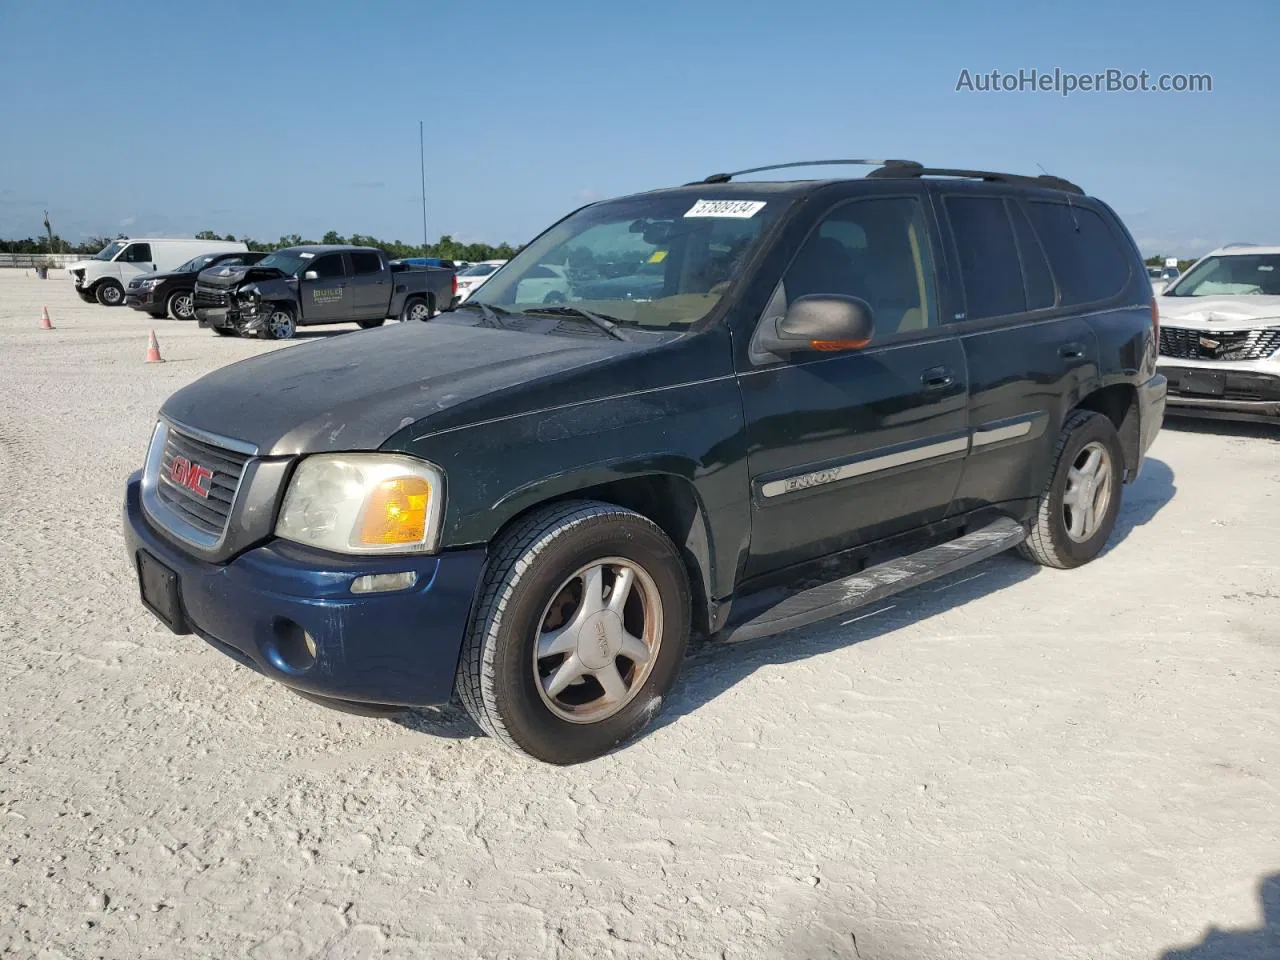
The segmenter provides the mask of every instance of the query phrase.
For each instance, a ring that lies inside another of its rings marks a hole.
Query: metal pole
[[[424,128],[423,121],[420,119],[420,165],[421,175],[422,197],[423,237],[423,254],[426,255],[428,243],[427,226],[427,214],[425,188],[425,162],[424,139]]]

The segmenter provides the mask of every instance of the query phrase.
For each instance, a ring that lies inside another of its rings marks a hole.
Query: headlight
[[[443,474],[434,466],[410,456],[372,453],[368,454],[321,454],[304,458],[293,474],[275,530],[279,537],[334,552],[359,554],[428,552],[434,549],[438,540],[444,493]]]
[[[149,290],[154,288],[161,284],[164,281],[160,279],[146,279],[140,282],[141,288]]]

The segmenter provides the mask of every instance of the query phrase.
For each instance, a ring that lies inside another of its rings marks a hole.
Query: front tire
[[[691,623],[690,589],[680,554],[661,529],[641,515],[614,505],[590,501],[570,501],[538,510],[512,527],[495,545],[461,656],[456,686],[464,706],[483,731],[509,748],[552,764],[570,764],[594,759],[637,733],[656,715],[681,666]]]
[[[1034,524],[1028,537],[1017,549],[1024,558],[1045,566],[1066,569],[1077,567],[1095,558],[1104,548],[1114,529],[1121,499],[1124,464],[1123,450],[1114,423],[1104,415],[1086,410],[1078,410],[1069,416],[1061,431],[1055,450],[1055,462],[1047,485],[1041,496]]]
[[[193,291],[176,291],[168,297],[166,308],[167,315],[174,320],[187,321],[194,319]]]
[[[105,306],[118,306],[124,302],[124,289],[116,280],[103,280],[95,289],[95,296],[98,303]]]
[[[286,304],[274,304],[269,307],[270,312],[262,328],[262,338],[273,340],[289,340],[296,334],[296,321],[293,310]]]

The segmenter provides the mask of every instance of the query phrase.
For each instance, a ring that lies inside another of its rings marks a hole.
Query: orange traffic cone
[[[146,359],[146,363],[164,362],[160,354],[158,344],[154,330],[150,331]]]
[[[48,311],[47,306],[42,306],[42,313],[39,325],[41,329],[53,329],[53,325]]]

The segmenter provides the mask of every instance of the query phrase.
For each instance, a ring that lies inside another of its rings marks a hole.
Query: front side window
[[[840,295],[857,297],[867,302],[873,310],[876,342],[886,336],[920,330],[938,325],[933,279],[934,272],[924,215],[919,201],[913,198],[877,198],[846,203],[832,211],[808,237],[784,276],[780,290],[787,306],[806,295]]]
[[[1243,254],[1228,256],[1215,256],[1207,258],[1191,269],[1175,284],[1165,292],[1165,296],[1190,297],[1248,295],[1280,295],[1280,254]]]
[[[146,243],[133,243],[128,246],[120,258],[120,262],[137,263],[150,263],[152,259],[150,245]]]
[[[320,280],[341,278],[346,276],[342,255],[337,253],[315,258],[307,269],[316,272]]]
[[[482,304],[525,312],[561,307],[584,308],[621,324],[673,330],[686,329],[707,315],[719,302],[768,228],[791,202],[786,199],[749,200],[736,198],[705,200],[690,193],[664,196],[638,197],[600,203],[582,209],[529,244],[463,304]]]

